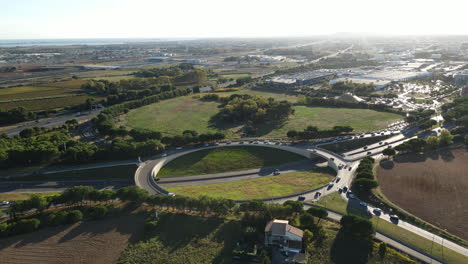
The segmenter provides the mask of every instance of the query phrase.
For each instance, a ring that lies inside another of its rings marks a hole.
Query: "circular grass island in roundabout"
[[[295,153],[275,148],[247,145],[243,146],[229,146],[199,150],[176,158],[163,166],[157,175],[159,179],[158,185],[170,192],[180,195],[194,197],[201,196],[220,197],[238,200],[265,199],[300,193],[320,187],[331,181],[336,174],[334,170],[328,167],[322,168],[316,167],[310,159]],[[275,170],[279,170],[280,174],[274,175]]]

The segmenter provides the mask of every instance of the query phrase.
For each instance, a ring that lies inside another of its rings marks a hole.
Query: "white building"
[[[281,220],[275,219],[267,224],[265,228],[265,246],[277,245],[284,251],[288,252],[292,252],[299,253],[302,249],[302,243],[303,231],[300,229],[289,225],[287,220]]]

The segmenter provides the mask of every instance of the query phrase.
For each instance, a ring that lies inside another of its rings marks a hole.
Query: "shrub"
[[[104,206],[96,206],[92,208],[90,208],[90,212],[89,214],[91,218],[97,220],[95,219],[100,219],[106,216],[108,212],[108,208]]]
[[[13,225],[12,228],[12,233],[17,234],[28,233],[38,229],[38,228],[40,224],[40,220],[35,218],[30,218],[32,219],[24,219],[20,220]]]
[[[83,213],[79,210],[73,210],[69,212],[66,218],[66,222],[69,224],[75,223],[83,220]]]

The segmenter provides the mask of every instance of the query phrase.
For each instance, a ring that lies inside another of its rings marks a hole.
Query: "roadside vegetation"
[[[0,180],[5,181],[55,181],[78,180],[100,180],[115,179],[128,180],[133,182],[134,177],[137,166],[135,165],[119,165],[121,166],[116,166],[100,168],[86,169],[53,173],[42,174],[40,173],[25,176],[6,178],[0,178]]]
[[[227,147],[202,150],[191,153],[178,158],[170,162],[159,171],[158,177],[168,177],[218,173],[251,169],[273,166],[295,161],[305,160],[307,158],[294,153],[282,150],[264,147],[248,146],[241,147],[236,146],[234,147]]]

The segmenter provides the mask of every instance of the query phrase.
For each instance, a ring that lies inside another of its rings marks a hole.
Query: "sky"
[[[306,0],[124,0],[0,0],[0,39],[75,38],[200,38],[223,37],[277,37],[308,36],[341,33],[358,33],[405,35],[468,35],[468,0]]]

